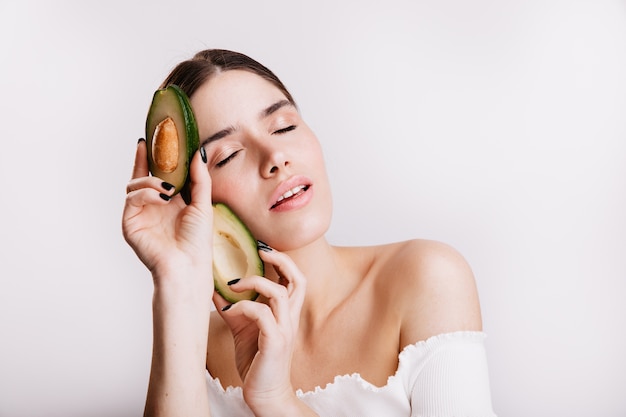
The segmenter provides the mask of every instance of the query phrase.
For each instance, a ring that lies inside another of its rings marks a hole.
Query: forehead
[[[247,122],[258,118],[259,113],[269,105],[286,98],[282,92],[270,82],[255,74],[244,70],[231,70],[215,74],[196,91],[190,99],[192,107],[198,123],[200,134],[209,134],[211,129],[222,129],[228,126]]]

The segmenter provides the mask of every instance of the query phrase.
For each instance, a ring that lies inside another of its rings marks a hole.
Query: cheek
[[[308,154],[310,159],[309,165],[319,174],[323,174],[324,177],[326,177],[326,165],[324,157],[323,152],[320,145],[316,143],[308,148],[307,152],[307,156]]]
[[[251,221],[258,217],[259,209],[259,193],[257,181],[249,176],[239,175],[229,172],[228,175],[217,175],[213,177],[212,198],[213,203],[222,203],[226,205],[248,226]]]
[[[234,209],[237,202],[240,201],[242,196],[249,195],[249,190],[244,190],[246,181],[239,181],[240,176],[226,175],[212,175],[212,199],[214,203],[223,203]]]
[[[311,136],[307,142],[308,143],[306,154],[310,157],[313,162],[318,165],[320,164],[324,164],[323,150],[321,144],[315,135],[311,131],[310,133]]]

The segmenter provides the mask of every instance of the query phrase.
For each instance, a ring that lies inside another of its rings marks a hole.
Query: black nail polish
[[[201,146],[200,149],[199,149],[202,161],[206,164],[208,160],[207,159],[206,151],[205,150],[203,146]]]
[[[167,191],[171,191],[170,190],[175,187],[171,184],[167,182],[162,182],[161,186],[163,186],[161,187]]]
[[[268,245],[262,241],[258,240],[257,243],[257,245],[258,249],[266,252],[270,252],[274,250]]]
[[[142,141],[145,142],[145,139],[143,138],[139,138],[137,142],[137,144],[141,143]]]
[[[220,310],[222,311],[226,311],[232,307],[232,304],[229,304],[225,306]]]
[[[168,201],[172,198],[171,197],[165,194],[161,193],[159,195],[163,200]]]
[[[240,281],[241,280],[240,278],[236,278],[236,279],[231,280],[227,282],[227,285],[233,285]]]

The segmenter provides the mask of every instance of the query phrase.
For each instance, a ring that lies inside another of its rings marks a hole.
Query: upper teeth
[[[277,201],[278,202],[282,201],[284,199],[291,197],[300,191],[305,188],[305,185],[299,185],[289,190],[279,197]]]

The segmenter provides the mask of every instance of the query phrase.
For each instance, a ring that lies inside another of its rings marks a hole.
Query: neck
[[[286,252],[295,263],[307,279],[306,295],[301,314],[301,327],[315,327],[321,325],[332,311],[345,299],[351,288],[351,281],[346,278],[350,276],[348,266],[340,253],[341,249],[331,246],[323,237],[308,245],[296,250]]]

